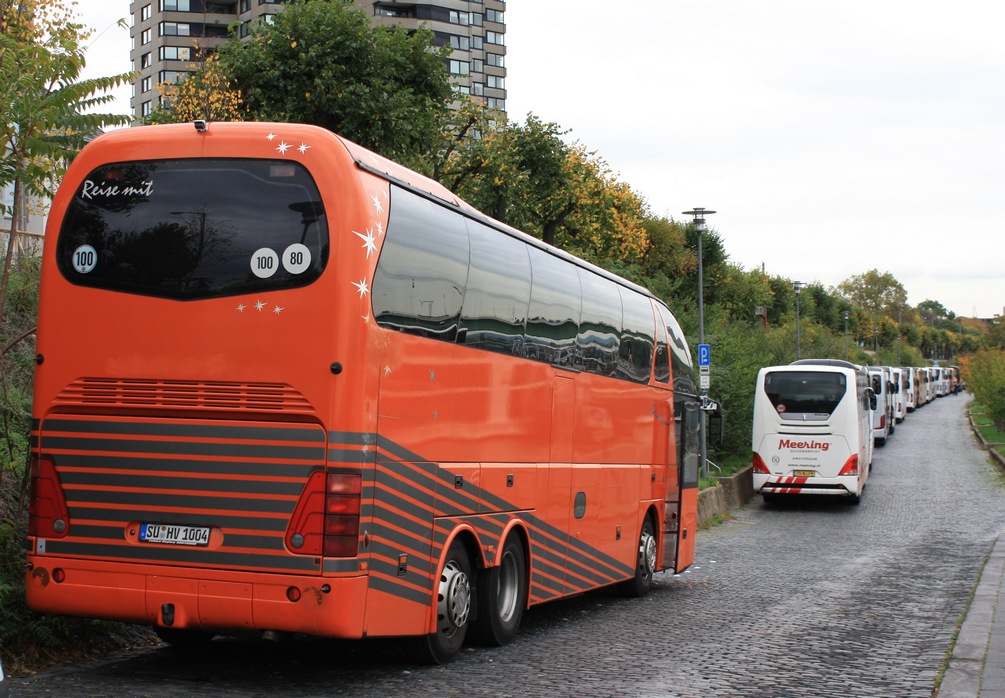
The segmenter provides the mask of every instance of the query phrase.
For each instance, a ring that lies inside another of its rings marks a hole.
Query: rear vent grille
[[[231,383],[217,382],[104,379],[81,378],[68,385],[57,398],[56,405],[63,407],[102,407],[106,408],[199,410],[261,412],[289,412],[312,413],[313,409],[305,397],[290,386],[282,384]]]

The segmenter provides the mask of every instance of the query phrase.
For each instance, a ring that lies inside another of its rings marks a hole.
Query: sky
[[[889,273],[906,288],[910,305],[933,299],[961,317],[1005,315],[1005,40],[1005,5],[997,0],[958,0],[950,4],[928,0],[766,0],[636,0],[628,4],[600,0],[508,0],[506,7],[507,114],[522,123],[530,113],[569,132],[565,137],[592,150],[658,214],[686,221],[682,212],[698,207],[717,212],[706,219],[735,265],[796,281],[833,286],[872,269]],[[128,72],[130,36],[114,22],[129,15],[129,0],[84,0],[81,16],[98,33],[87,50],[87,77]],[[128,113],[129,88],[120,89],[114,111]]]

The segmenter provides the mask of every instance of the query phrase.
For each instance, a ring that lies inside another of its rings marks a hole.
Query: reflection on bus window
[[[846,392],[846,379],[843,374],[831,372],[773,372],[766,375],[764,379],[764,390],[775,409],[780,413],[785,413],[787,417],[802,415],[824,419],[834,412]]]
[[[326,265],[329,247],[325,212],[318,189],[307,170],[296,163],[246,159],[202,159],[194,160],[163,160],[104,165],[89,174],[70,202],[58,239],[57,262],[61,273],[73,284],[177,300],[192,300],[300,287],[317,280]]]

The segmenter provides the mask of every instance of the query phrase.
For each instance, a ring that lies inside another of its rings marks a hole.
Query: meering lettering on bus
[[[35,387],[27,598],[35,610],[148,624],[170,643],[195,643],[221,633],[284,632],[343,638],[415,636],[425,660],[447,662],[469,638],[500,645],[514,638],[527,607],[612,584],[628,595],[644,595],[658,570],[682,571],[693,562],[697,509],[699,397],[687,343],[671,311],[648,291],[482,215],[436,183],[321,129],[298,124],[220,124],[199,131],[188,124],[108,132],[91,142],[71,164],[51,209],[43,262]]]

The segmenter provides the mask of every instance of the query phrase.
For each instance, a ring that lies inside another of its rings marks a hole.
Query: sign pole
[[[702,241],[705,228],[705,216],[716,212],[695,206],[694,210],[684,212],[682,214],[694,216],[694,225],[697,236],[697,278],[698,286],[697,291],[699,334],[699,346],[705,346],[704,325],[703,294],[703,260]],[[699,467],[702,478],[708,475],[706,437],[706,414],[702,408],[699,415]],[[703,409],[707,400],[708,392],[707,387],[701,389],[701,399]],[[699,360],[702,354],[699,350]]]

